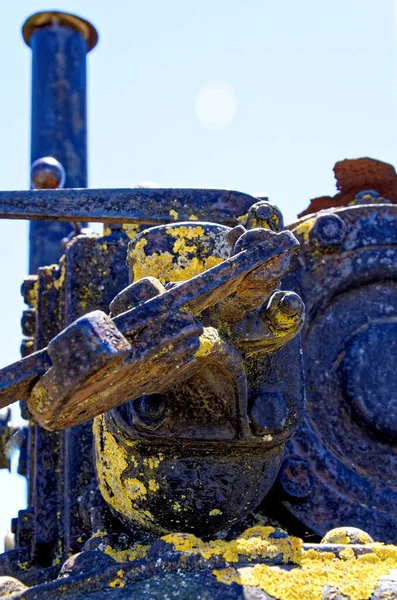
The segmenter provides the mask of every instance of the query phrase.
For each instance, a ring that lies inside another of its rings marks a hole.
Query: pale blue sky
[[[56,7],[86,17],[99,29],[100,43],[88,57],[89,154],[89,186],[94,187],[128,187],[149,179],[165,187],[227,187],[251,193],[264,192],[282,209],[288,223],[308,204],[309,198],[335,192],[332,168],[336,161],[348,157],[370,156],[397,164],[395,1],[391,0],[199,0],[148,0],[144,2],[121,0],[69,0]],[[29,186],[30,70],[31,52],[21,40],[20,27],[27,15],[50,6],[37,0],[4,1],[0,42],[0,132],[0,189],[25,189]],[[3,220],[0,224],[1,323],[0,366],[18,359],[21,335],[19,323],[23,306],[18,292],[27,268],[27,224]],[[234,119],[222,130],[202,127],[195,113],[196,97],[200,87],[211,81],[223,81],[237,103]],[[20,483],[0,471],[0,532],[23,501]]]

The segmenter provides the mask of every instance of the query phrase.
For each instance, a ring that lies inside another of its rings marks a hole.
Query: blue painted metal
[[[94,28],[85,21],[76,17],[57,12],[36,13],[27,19],[23,27],[23,37],[32,50],[32,92],[31,163],[47,155],[59,160],[66,172],[65,187],[87,187],[86,84],[86,54],[95,44],[97,38]],[[30,224],[30,272],[35,273],[38,267],[57,262],[62,252],[61,241],[74,229],[70,224],[48,223],[38,221]]]
[[[152,224],[161,224],[174,221],[205,220],[210,215],[213,220],[226,225],[236,225],[240,216],[248,212],[257,199],[247,194],[230,190],[206,189],[174,189],[129,188],[125,189],[72,189],[21,191],[0,191],[0,219],[22,219],[50,221],[81,221]],[[254,218],[250,213],[250,222]],[[260,220],[259,214],[256,218]]]
[[[373,204],[377,199],[376,191],[358,195],[357,205],[336,208],[306,216],[291,227],[301,243],[299,257],[293,258],[289,272],[282,284],[300,294],[306,306],[307,318],[302,334],[306,395],[305,413],[302,424],[287,448],[287,455],[280,471],[283,504],[294,517],[320,536],[338,525],[360,527],[377,540],[394,544],[397,537],[396,445],[397,441],[397,378],[396,374],[397,334],[397,204]]]

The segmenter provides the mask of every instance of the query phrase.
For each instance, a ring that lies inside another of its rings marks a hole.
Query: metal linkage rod
[[[133,188],[129,189],[69,189],[18,191],[0,191],[0,219],[20,219],[50,221],[108,222],[158,224],[175,221],[196,220],[209,220],[227,225],[234,225],[238,223],[238,217],[245,214],[258,199],[247,194],[229,190],[205,189],[167,189]]]

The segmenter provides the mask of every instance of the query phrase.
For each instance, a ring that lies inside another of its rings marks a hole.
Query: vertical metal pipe
[[[98,38],[95,28],[87,21],[71,14],[55,11],[35,13],[25,21],[22,29],[23,37],[32,50],[31,163],[43,157],[52,157],[60,162],[66,173],[65,187],[87,187],[86,78],[86,54],[96,45]],[[29,267],[30,273],[36,273],[39,266],[56,263],[62,254],[61,240],[72,231],[72,226],[66,223],[36,221],[30,223],[30,248]]]
[[[58,183],[60,170],[65,172],[65,187],[87,187],[86,80],[86,55],[97,43],[98,35],[93,26],[83,19],[66,13],[52,11],[37,13],[27,19],[22,30],[24,40],[32,48],[32,104],[31,147],[32,181],[35,187],[55,187]],[[33,443],[30,450],[33,454],[29,476],[32,480],[31,507],[26,513],[30,515],[33,507],[33,523],[30,538],[32,556],[37,563],[46,566],[50,565],[57,554],[64,552],[65,529],[63,522],[64,514],[69,512],[69,501],[64,496],[67,479],[68,462],[64,454],[64,434],[49,432],[36,425],[30,427],[30,435]],[[30,223],[30,273],[36,273],[39,267],[57,263],[63,251],[61,242],[73,229],[72,224],[64,223],[35,221]],[[42,330],[43,337],[36,340],[37,349],[48,342],[62,326],[55,318],[57,297],[50,285],[51,300],[44,300],[55,312],[49,316],[39,312],[42,319],[50,318],[54,326]],[[49,285],[54,270],[42,269],[38,280]]]

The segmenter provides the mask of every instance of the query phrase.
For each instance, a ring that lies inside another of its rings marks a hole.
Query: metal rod
[[[228,190],[204,189],[172,189],[133,188],[129,189],[77,189],[39,190],[8,192],[0,192],[0,219],[22,219],[47,221],[68,221],[160,224],[168,222],[191,220],[207,220],[209,216],[212,221],[228,225],[238,225],[238,218],[248,212],[249,208],[258,201],[255,197],[239,192]]]
[[[32,48],[32,94],[31,135],[31,162],[44,157],[53,157],[61,163],[66,173],[65,187],[87,187],[86,84],[86,53],[95,46],[98,38],[96,31],[90,23],[76,16],[56,11],[47,11],[34,14],[28,18],[22,29],[24,40]],[[62,252],[60,241],[72,231],[72,226],[67,224],[35,222],[30,224],[30,272],[35,273],[38,267],[57,262]]]

